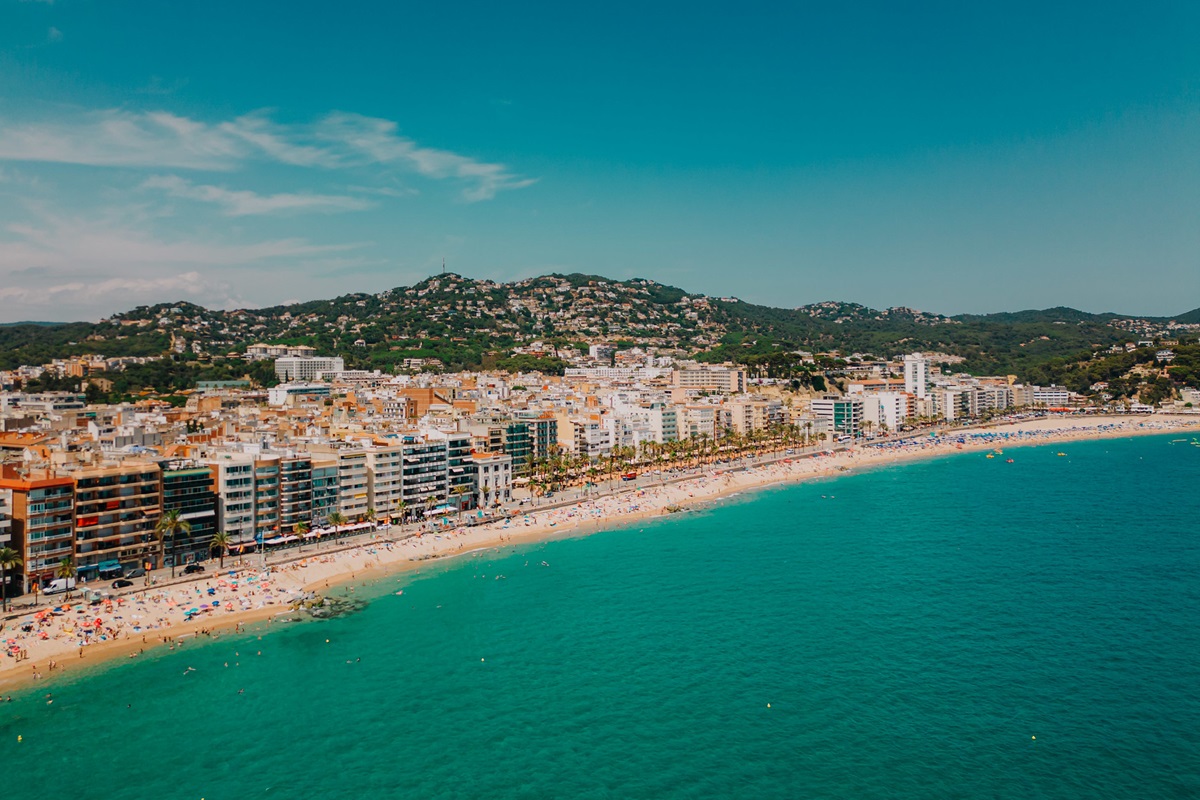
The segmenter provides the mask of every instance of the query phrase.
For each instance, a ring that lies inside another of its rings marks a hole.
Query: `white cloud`
[[[334,148],[347,150],[347,158],[364,158],[368,163],[399,164],[430,178],[459,178],[473,185],[463,191],[464,198],[470,201],[490,199],[500,190],[523,188],[537,181],[520,177],[501,164],[484,163],[448,151],[420,146],[412,140],[398,135],[398,125],[392,121],[346,113],[331,113],[317,125],[316,135]]]
[[[118,271],[131,267],[171,268],[192,268],[204,266],[238,266],[287,258],[306,257],[355,249],[357,244],[335,245],[315,245],[297,238],[271,240],[242,244],[226,244],[185,240],[165,241],[108,220],[67,219],[48,217],[39,223],[10,223],[5,229],[11,237],[0,240],[0,269],[15,270],[34,266],[62,270]]]
[[[212,124],[165,112],[134,112],[114,109],[81,113],[75,119],[34,123],[0,122],[0,160],[56,162],[106,167],[129,167],[210,170],[229,170],[253,161],[271,161],[295,166],[331,169],[350,169],[383,165],[395,166],[435,180],[453,180],[463,183],[462,197],[470,202],[493,198],[499,191],[522,188],[536,181],[516,174],[503,164],[482,162],[461,154],[423,146],[399,134],[397,123],[388,120],[340,112],[331,113],[310,125],[282,125],[260,112]]]
[[[319,211],[328,212],[362,210],[370,208],[372,204],[365,200],[349,196],[305,193],[286,193],[263,195],[243,190],[232,190],[210,185],[195,185],[177,176],[154,176],[143,182],[142,188],[165,190],[171,196],[219,205],[227,216],[258,215],[289,211]]]
[[[109,167],[142,167],[153,166],[191,169],[230,170],[245,154],[245,148],[236,140],[204,124],[164,112],[134,113],[117,110],[88,112],[70,123],[0,123],[0,159],[18,161],[37,161]]]

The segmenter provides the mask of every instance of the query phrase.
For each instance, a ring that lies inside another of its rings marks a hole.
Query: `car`
[[[122,578],[117,580],[113,581],[112,586],[113,589],[117,589],[126,588],[133,586],[134,582],[130,580]]]
[[[140,567],[134,567],[127,570],[125,574],[125,578],[134,578],[143,577],[145,574],[145,570]]]
[[[204,565],[193,563],[186,566],[183,571],[184,574],[198,574],[204,572]]]

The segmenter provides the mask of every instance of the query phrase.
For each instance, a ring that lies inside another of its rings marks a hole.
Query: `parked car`
[[[140,567],[134,567],[127,570],[125,574],[125,578],[137,578],[145,576],[145,570]]]
[[[130,587],[134,585],[133,581],[127,579],[121,578],[113,581],[112,586],[113,589],[117,589],[126,588]]]
[[[192,563],[185,566],[183,573],[184,575],[204,573],[204,566],[197,563]]]

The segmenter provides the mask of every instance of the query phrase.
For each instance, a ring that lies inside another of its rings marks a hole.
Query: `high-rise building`
[[[904,356],[904,361],[905,392],[913,395],[920,399],[926,399],[930,384],[930,361],[920,354],[909,354]]]
[[[313,528],[325,526],[329,515],[338,510],[339,504],[339,492],[338,463],[336,458],[318,458],[312,459],[312,508],[311,515]]]
[[[10,592],[18,595],[31,590],[34,583],[44,585],[54,579],[56,570],[62,558],[74,558],[74,482],[71,478],[40,470],[23,470],[6,464],[0,474],[0,491],[6,491],[11,498],[10,546],[21,555],[23,566],[11,570]]]
[[[114,570],[124,566],[156,567],[161,564],[163,554],[154,530],[161,513],[161,469],[157,463],[130,461],[118,464],[84,468],[70,474],[75,480],[75,516],[76,566],[81,577],[93,577],[106,570]]]
[[[311,381],[318,379],[323,373],[344,372],[344,359],[340,357],[319,357],[285,356],[275,360],[275,368],[276,374],[280,381],[285,383]]]
[[[180,511],[180,518],[190,526],[190,530],[173,541],[166,541],[166,563],[178,565],[205,559],[210,555],[211,541],[217,530],[217,497],[214,490],[214,470],[211,466],[184,462],[159,462],[162,469],[162,508],[164,513],[174,510]]]
[[[814,417],[828,419],[835,437],[847,436],[855,437],[859,435],[863,418],[864,402],[861,397],[827,397],[812,400],[811,410]]]

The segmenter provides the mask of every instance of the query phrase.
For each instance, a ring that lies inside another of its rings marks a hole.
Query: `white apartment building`
[[[366,452],[366,461],[368,468],[368,503],[380,518],[392,516],[399,513],[403,493],[402,489],[403,467],[403,448],[397,445],[393,446],[369,448]]]
[[[864,395],[863,420],[871,422],[877,431],[885,429],[894,432],[900,430],[907,420],[915,415],[915,396],[902,392],[879,392]]]
[[[1048,387],[1032,386],[1032,401],[1034,405],[1050,407],[1064,407],[1069,405],[1074,394],[1064,387],[1052,385]]]
[[[344,359],[340,357],[318,357],[286,356],[275,360],[275,371],[278,378],[284,383],[293,382],[310,382],[319,379],[323,373],[340,373],[345,371]]]
[[[244,358],[249,361],[254,361],[291,356],[308,357],[314,356],[317,351],[313,347],[301,345],[273,345],[258,343],[247,347]]]
[[[930,361],[920,354],[909,354],[904,356],[904,391],[915,396],[919,399],[926,399],[930,384]]]
[[[813,416],[828,420],[835,437],[841,437],[846,436],[855,437],[859,435],[863,418],[864,404],[863,398],[855,396],[842,398],[834,397],[828,397],[811,400],[811,412]]]
[[[476,475],[476,495],[478,507],[485,508],[511,501],[512,473],[511,457],[505,454],[495,453],[473,453],[471,457],[472,467]]]
[[[705,389],[735,394],[744,392],[747,384],[745,370],[737,368],[724,366],[696,366],[677,369],[672,372],[672,385],[683,388],[698,389]]]
[[[233,545],[253,544],[255,540],[255,461],[253,455],[238,453],[227,453],[206,461],[215,470],[217,497],[217,529],[228,534]]]
[[[710,438],[716,438],[720,422],[720,407],[713,405],[702,404],[685,406],[677,417],[679,439],[694,439],[703,436]]]

